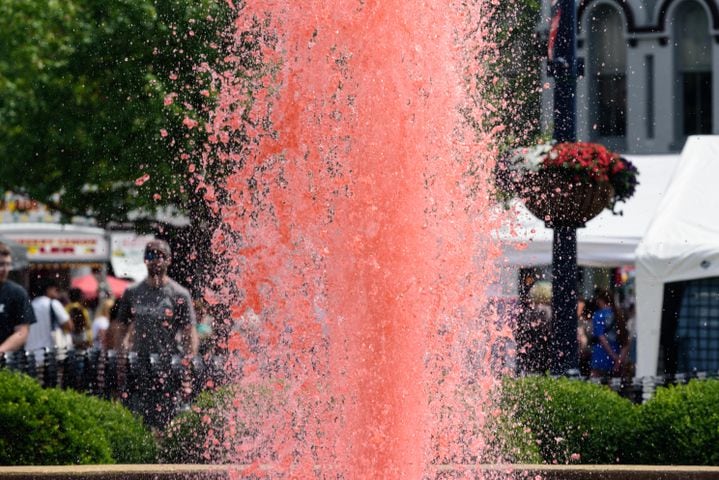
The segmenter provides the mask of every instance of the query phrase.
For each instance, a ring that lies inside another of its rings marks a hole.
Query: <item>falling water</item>
[[[302,478],[421,478],[435,475],[444,466],[491,460],[488,418],[495,416],[490,403],[500,365],[495,345],[506,334],[490,304],[486,290],[494,278],[494,265],[499,252],[488,236],[500,221],[493,214],[489,180],[495,154],[491,108],[482,98],[483,89],[492,83],[484,69],[496,53],[485,37],[493,1],[311,0],[301,2],[248,0],[238,14],[224,68],[212,72],[218,107],[212,115],[204,163],[222,164],[227,171],[221,184],[209,186],[206,197],[222,220],[212,246],[223,259],[223,269],[206,298],[228,305],[234,326],[228,345],[234,356],[231,368],[239,386],[227,423],[233,461],[248,466],[238,473]]]

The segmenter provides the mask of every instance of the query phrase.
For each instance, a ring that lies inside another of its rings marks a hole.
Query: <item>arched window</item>
[[[678,91],[676,97],[681,103],[679,107],[679,118],[681,122],[679,129],[682,135],[705,134],[712,132],[712,76],[711,41],[709,33],[709,21],[706,13],[702,5],[695,1],[686,1],[677,7],[674,17],[674,45],[676,72],[676,83]]]
[[[626,44],[624,38],[624,29],[622,17],[616,9],[608,5],[599,5],[591,11],[588,21],[590,70],[589,86],[592,93],[590,113],[591,111],[592,129],[595,137],[625,136],[626,132],[626,106],[627,102],[626,85]]]

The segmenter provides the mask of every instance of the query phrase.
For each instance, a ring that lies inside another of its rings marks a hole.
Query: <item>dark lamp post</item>
[[[577,319],[578,283],[576,227],[553,225],[552,273],[553,277],[552,302],[553,322],[549,371],[557,375],[572,374],[578,371]],[[550,33],[550,55],[548,67],[555,80],[553,116],[554,126],[553,138],[558,142],[576,142],[576,93],[577,71],[576,46],[576,5],[574,0],[552,0],[552,29]]]

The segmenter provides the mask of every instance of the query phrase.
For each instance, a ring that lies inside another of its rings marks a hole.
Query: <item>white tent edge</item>
[[[635,195],[624,204],[619,204],[617,209],[624,213],[616,216],[610,210],[605,210],[596,218],[588,222],[586,227],[577,230],[577,260],[579,265],[590,267],[615,267],[635,264],[635,252],[645,233],[658,207],[680,161],[680,155],[672,155],[626,155],[639,169],[639,183]],[[543,222],[533,216],[519,200],[515,200],[510,203],[511,219],[494,237],[503,244],[503,256],[502,260],[505,265],[523,266],[548,265],[552,263],[552,231],[544,226]]]
[[[719,276],[719,225],[712,226],[710,220],[719,207],[719,188],[715,185],[719,170],[719,136],[690,136],[682,151],[680,162],[664,197],[658,207],[645,236],[638,245],[636,253],[637,318],[641,320],[637,324],[637,377],[657,375],[659,355],[664,287],[666,283]]]

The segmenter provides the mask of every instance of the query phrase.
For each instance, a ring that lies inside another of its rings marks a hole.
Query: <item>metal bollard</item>
[[[102,397],[108,399],[113,398],[119,395],[118,357],[117,352],[113,350],[108,350],[104,356],[104,361],[103,380],[101,384],[102,388]]]

